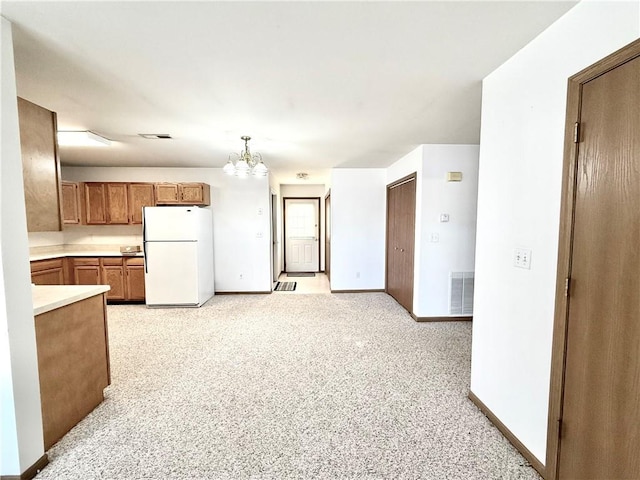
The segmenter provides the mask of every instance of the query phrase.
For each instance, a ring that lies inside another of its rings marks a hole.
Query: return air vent
[[[451,272],[450,277],[450,306],[449,310],[451,315],[473,315],[474,274],[474,272]]]

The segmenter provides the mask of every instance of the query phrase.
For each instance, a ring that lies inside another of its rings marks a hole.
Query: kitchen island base
[[[35,315],[35,324],[43,422],[44,447],[46,451],[105,399],[103,391],[110,383],[110,374],[105,293],[101,293]],[[42,288],[76,289],[84,287],[33,287]]]

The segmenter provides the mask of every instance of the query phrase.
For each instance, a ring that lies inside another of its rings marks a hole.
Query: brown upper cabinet
[[[103,183],[84,183],[84,202],[85,224],[107,224],[107,208],[106,185]]]
[[[80,197],[80,188],[78,183],[74,182],[62,182],[62,218],[64,224],[80,224],[80,204],[81,206]]]
[[[64,224],[108,225],[137,224],[142,224],[142,210],[144,206],[167,205],[191,205],[206,206],[210,205],[210,185],[203,183],[151,183],[103,182],[62,182]]]
[[[18,97],[17,101],[18,109],[24,188],[27,223],[27,231],[32,232],[57,231],[62,230],[61,205],[60,168],[56,135],[57,129],[56,114],[44,108]]]
[[[156,194],[156,205],[177,205],[175,204],[207,206],[210,205],[210,185],[203,183],[157,183],[155,188]]]
[[[154,189],[154,183],[110,183],[88,182],[83,184],[84,188],[84,223],[90,225],[113,224],[142,224],[142,206],[155,206]]]
[[[107,224],[129,224],[129,217],[128,194],[127,184],[123,183],[107,183],[106,188]]]
[[[134,224],[142,224],[142,208],[145,206],[152,206],[156,205],[154,184],[148,183],[132,183],[128,185],[129,223]]]

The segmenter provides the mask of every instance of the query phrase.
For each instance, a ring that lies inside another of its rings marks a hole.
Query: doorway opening
[[[284,258],[284,272],[320,272],[320,197],[290,198],[284,197],[283,202]]]

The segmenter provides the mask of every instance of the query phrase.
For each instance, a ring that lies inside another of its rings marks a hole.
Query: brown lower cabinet
[[[111,287],[107,294],[107,300],[116,301],[145,301],[144,268],[144,259],[140,257],[116,257],[78,257],[58,258],[31,262],[31,282],[37,285],[62,285],[66,284],[79,285],[94,285],[105,284]]]
[[[134,300],[145,301],[145,289],[144,266],[144,259],[139,257],[134,258],[125,258],[125,272],[126,278],[125,282],[126,290],[126,298],[129,300]]]
[[[65,258],[57,258],[31,262],[31,283],[38,285],[62,285],[67,283],[65,276]]]
[[[120,301],[141,301],[145,300],[144,279],[144,259],[139,257],[76,257],[69,260],[73,261],[73,274],[74,284],[105,284],[111,287],[107,295],[107,300]]]

